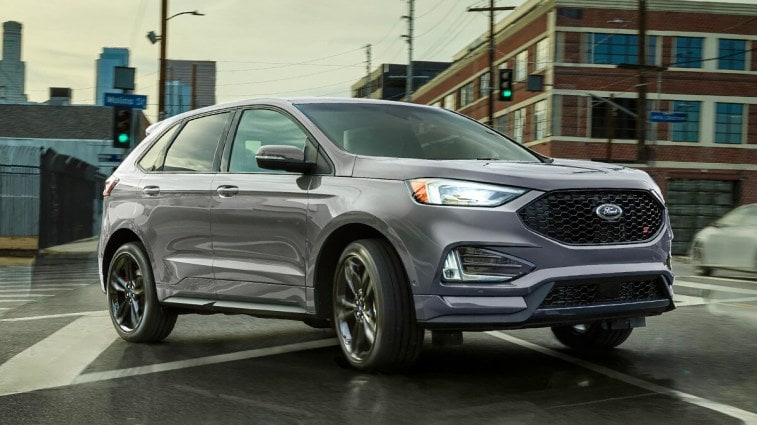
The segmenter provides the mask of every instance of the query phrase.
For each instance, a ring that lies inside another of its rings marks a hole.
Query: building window
[[[547,131],[548,127],[547,122],[547,104],[546,100],[535,103],[534,108],[534,140],[539,140],[544,139],[547,135]]]
[[[612,106],[606,101],[593,100],[591,110],[591,138],[598,138],[629,139],[637,139],[636,132],[637,121],[635,117],[618,108]],[[631,98],[613,98],[608,100],[635,114],[637,111],[637,99]],[[611,135],[609,129],[613,129]]]
[[[486,97],[489,95],[491,87],[490,86],[490,74],[489,72],[485,72],[485,73],[481,75],[479,88],[480,98]]]
[[[463,107],[473,102],[473,93],[474,85],[472,81],[462,87],[460,91],[460,107]]]
[[[638,36],[630,34],[620,34],[592,33],[590,39],[591,45],[589,50],[591,63],[598,64],[610,64],[615,65],[623,63],[628,64],[638,64]],[[646,64],[656,64],[657,36],[647,36],[647,53]]]
[[[445,108],[451,110],[455,110],[456,106],[455,97],[456,99],[455,93],[450,93],[444,97],[443,106]]]
[[[686,122],[680,123],[675,123],[671,125],[671,140],[675,142],[699,142],[699,136],[701,101],[673,101],[673,112],[687,113],[687,118]]]
[[[549,38],[545,38],[536,43],[536,51],[535,70],[540,70],[544,69],[548,66],[549,62]]]
[[[524,108],[514,111],[513,122],[513,136],[518,143],[523,143],[524,130],[525,122],[525,112]]]
[[[675,62],[670,66],[682,68],[702,68],[702,60],[703,38],[695,37],[676,37],[675,42]]]
[[[499,133],[507,134],[507,116],[505,115],[501,115],[503,116],[496,117],[495,120],[494,128],[495,130],[501,132]]]
[[[514,76],[516,81],[526,80],[528,73],[528,52],[529,51],[525,50],[517,54],[516,59],[515,70],[515,74]]]
[[[719,39],[718,62],[718,68],[726,70],[746,70],[746,41],[742,40],[726,39]]]
[[[716,103],[716,120],[715,143],[736,144],[742,143],[743,129],[743,104],[723,103]]]

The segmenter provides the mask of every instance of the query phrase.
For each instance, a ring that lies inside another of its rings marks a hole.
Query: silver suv
[[[99,254],[102,285],[116,331],[129,342],[151,342],[168,337],[180,312],[231,313],[300,320],[315,326],[333,326],[350,365],[363,370],[387,370],[412,364],[422,348],[424,329],[455,340],[462,331],[548,327],[563,344],[577,349],[608,349],[620,344],[650,316],[674,309],[670,263],[671,231],[661,191],[646,173],[616,165],[546,158],[467,117],[439,108],[401,103],[342,99],[251,100],[199,109],[155,124],[148,135],[107,181]]]

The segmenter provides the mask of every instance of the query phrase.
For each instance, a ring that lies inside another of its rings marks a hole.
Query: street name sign
[[[118,107],[126,107],[145,110],[147,105],[147,96],[143,95],[124,94],[114,93],[106,93],[104,101],[105,106]]]
[[[649,117],[649,122],[674,123],[679,123],[687,121],[687,113],[671,112],[651,111]]]

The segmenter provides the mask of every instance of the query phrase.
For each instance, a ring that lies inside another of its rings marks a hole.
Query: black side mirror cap
[[[267,145],[259,148],[256,154],[256,161],[259,167],[266,169],[281,170],[292,172],[306,173],[313,169],[315,164],[306,161],[304,150],[297,147],[286,145]]]

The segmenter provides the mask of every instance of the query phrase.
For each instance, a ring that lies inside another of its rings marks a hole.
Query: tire
[[[120,337],[131,342],[157,342],[166,338],[173,330],[177,317],[175,313],[161,307],[157,298],[152,269],[144,249],[141,244],[133,242],[122,245],[114,254],[109,265],[106,283],[106,291],[110,316],[114,326]]]
[[[406,275],[392,247],[385,241],[378,239],[357,240],[347,246],[340,257],[334,278],[333,295],[334,324],[342,351],[351,366],[359,370],[392,372],[410,366],[417,358],[421,350],[423,341],[423,329],[416,323],[414,307]]]
[[[633,330],[632,328],[615,330],[607,329],[603,329],[599,323],[593,323],[595,324],[552,327],[552,332],[559,341],[567,347],[579,350],[594,351],[603,351],[612,349],[623,343],[629,337]]]

